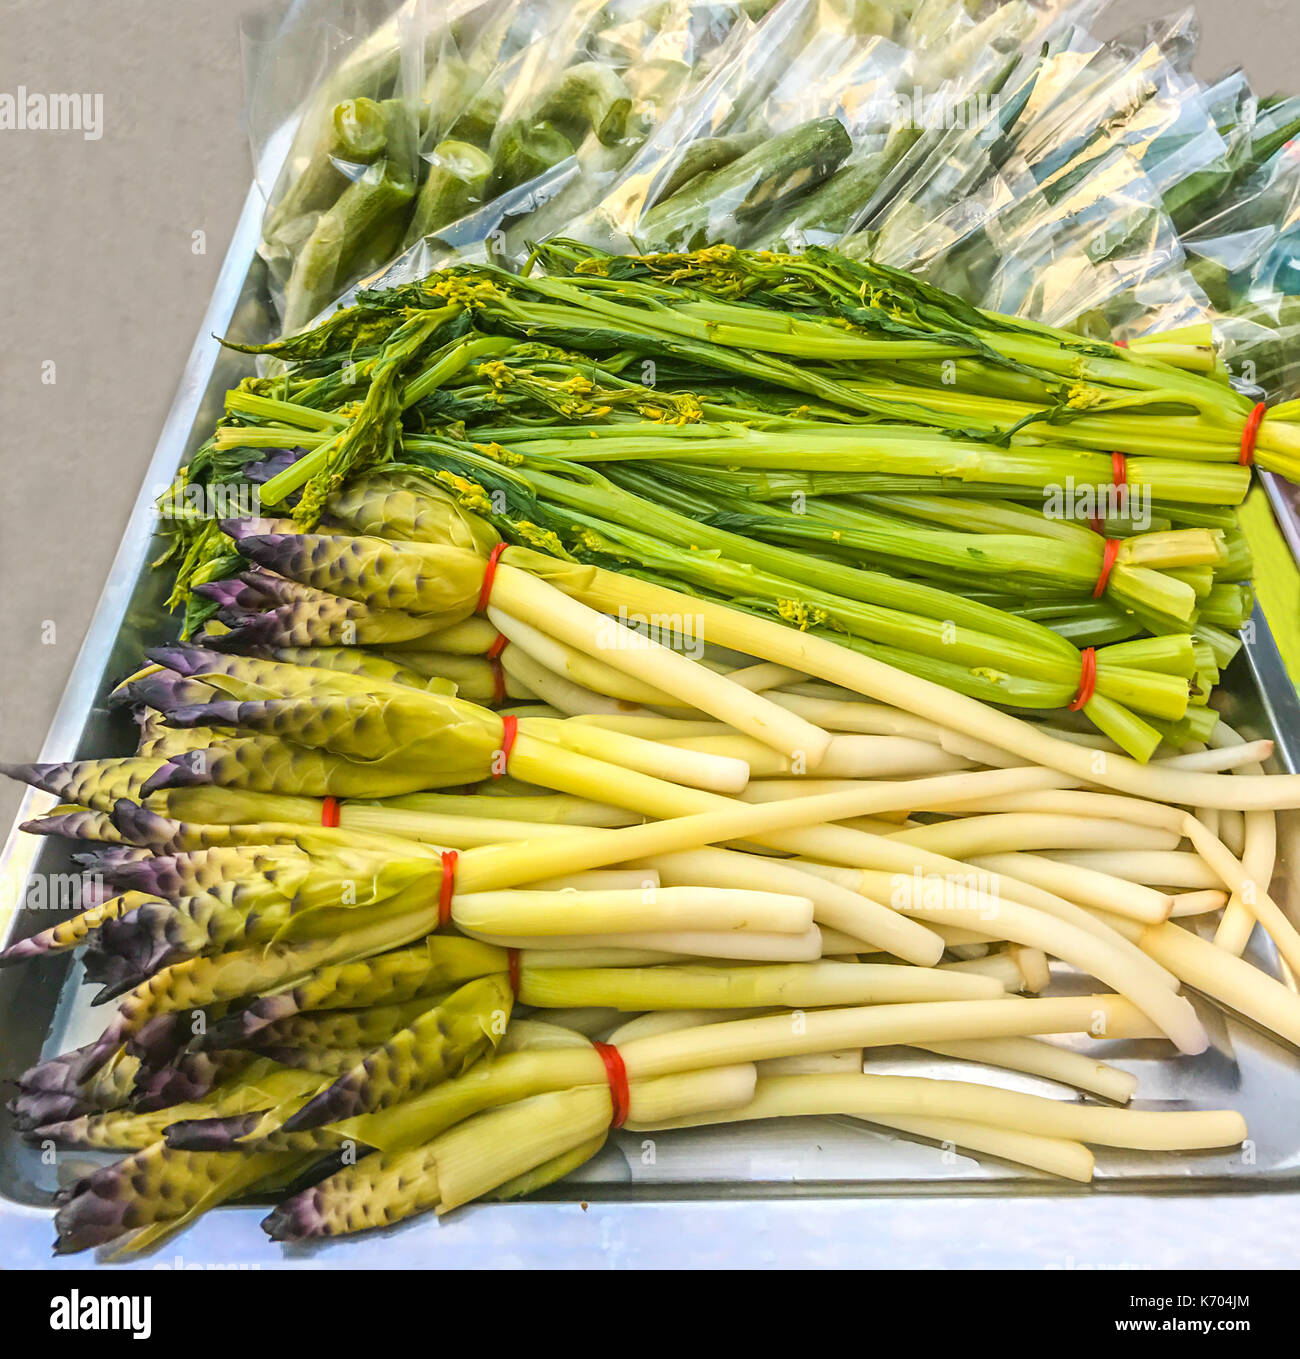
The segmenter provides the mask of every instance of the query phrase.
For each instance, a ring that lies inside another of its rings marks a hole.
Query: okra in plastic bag
[[[484,259],[512,246],[521,265],[528,251],[523,229],[507,239],[506,224],[522,223],[546,203],[557,225],[592,203],[691,83],[701,81],[727,55],[733,35],[766,7],[762,0],[517,0],[478,9],[409,45],[416,53],[405,65],[422,68],[416,188],[400,239],[374,238],[363,270],[338,271],[328,297],[316,288],[302,307],[286,308],[286,324],[301,324],[300,312],[348,300],[351,284],[400,283],[453,260]]]
[[[386,282],[403,281],[449,263],[489,260],[516,269],[526,261],[531,240],[547,238],[597,202],[672,109],[741,46],[761,5],[697,0],[610,0],[570,12],[569,19],[529,54],[529,62],[514,73],[489,152],[496,165],[482,206],[453,221],[439,221],[383,275]]]
[[[509,33],[515,11],[534,7],[511,0],[407,0],[396,8],[377,4],[355,6],[318,0],[292,6],[277,29],[245,43],[250,56],[249,111],[256,155],[277,111],[296,130],[279,174],[269,192],[260,245],[285,331],[300,328],[336,299],[347,286],[385,264],[402,246],[428,177],[429,163],[419,154],[426,139],[463,112],[478,84],[465,54],[477,55],[494,34]]]
[[[1133,319],[1135,290],[1161,298],[1161,318],[1173,324],[1188,324],[1204,316],[1204,298],[1184,271],[1175,233],[1162,211],[1162,192],[1168,182],[1211,163],[1225,148],[1198,85],[1164,57],[1164,48],[1146,32],[1134,43],[1099,44],[1074,22],[1021,62],[998,90],[998,106],[975,131],[952,131],[935,140],[924,160],[893,176],[866,230],[849,239],[847,248],[914,271],[985,306],[1059,325],[1108,317],[1117,335]],[[1180,27],[1171,24],[1165,36],[1176,50]],[[1158,289],[1152,282],[1160,274],[1170,275]]]
[[[881,27],[893,28],[895,16],[876,6],[781,0],[723,65],[666,117],[596,207],[562,227],[565,233],[614,250],[691,249],[711,241],[742,243],[763,220],[817,190],[846,162],[854,150],[853,133],[871,143],[887,134],[898,82],[910,73],[905,52],[879,33]]]

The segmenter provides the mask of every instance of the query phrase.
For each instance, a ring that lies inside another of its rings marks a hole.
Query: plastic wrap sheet
[[[1183,237],[1190,268],[1216,309],[1215,330],[1232,375],[1272,396],[1290,400],[1300,396],[1300,141],[1290,140],[1236,187],[1218,212]]]

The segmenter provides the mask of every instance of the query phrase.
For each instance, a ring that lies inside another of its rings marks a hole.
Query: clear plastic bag
[[[877,7],[820,3],[816,0],[782,0],[705,82],[671,112],[596,206],[563,227],[564,233],[611,250],[688,249],[716,239],[742,244],[764,219],[815,191],[851,158],[856,138],[868,147],[881,144],[887,132],[900,81],[910,77],[908,54],[878,31],[886,26]]]
[[[1184,63],[1186,26],[1178,22],[1115,44],[1100,44],[1073,21],[1052,34],[1041,50],[1024,58],[1000,86],[998,108],[977,128],[937,139],[925,159],[890,177],[862,231],[845,241],[845,248],[915,272],[984,306],[1063,326],[1079,324],[1117,338],[1146,323],[1141,307],[1153,306],[1161,324],[1189,324],[1204,317],[1206,300],[1185,270],[1176,233],[1163,211],[1163,195],[1183,177],[1215,162],[1227,152],[1203,89],[1164,55],[1167,43]]]
[[[305,324],[354,280],[387,261],[401,244],[416,198],[420,177],[420,140],[430,110],[424,96],[429,70],[446,69],[450,57],[473,42],[481,25],[503,8],[499,0],[453,0],[437,7],[428,0],[407,0],[399,5],[320,0],[291,5],[277,24],[245,29],[249,127],[258,168],[274,160],[268,149],[292,127],[292,141],[273,184],[261,181],[268,198],[260,249],[268,264],[273,296],[288,331]]]
[[[558,225],[591,204],[685,92],[729,55],[732,33],[753,27],[749,15],[765,8],[764,0],[458,0],[446,8],[427,0],[408,0],[371,32],[341,30],[330,1],[301,6],[296,19],[258,46],[263,58],[250,84],[250,109],[300,104],[299,129],[284,170],[271,192],[262,244],[285,329],[296,329],[382,272],[390,283],[418,276],[451,259],[483,258],[507,244],[504,227],[560,197],[551,214]],[[339,152],[335,125],[354,108],[370,114],[373,105],[404,117],[401,165],[380,154],[380,168]],[[322,55],[314,64],[295,57],[292,80],[277,72],[277,51],[313,45]]]
[[[1300,139],[1287,142],[1238,186],[1213,216],[1183,237],[1192,271],[1218,312],[1215,328],[1231,372],[1247,384],[1288,400],[1300,396]]]
[[[616,252],[688,249],[715,242],[783,251],[827,243],[911,270],[984,306],[1116,338],[1201,321],[1210,305],[1197,275],[1211,270],[1215,248],[1185,256],[1170,214],[1186,225],[1225,184],[1249,179],[1300,122],[1300,101],[1258,101],[1239,72],[1206,89],[1188,74],[1197,33],[1186,12],[1102,44],[1087,29],[1104,0],[578,0],[453,0],[343,6],[338,0],[298,0],[271,41],[295,46],[289,75],[254,85],[249,130],[264,129],[296,99],[303,110],[289,165],[271,195],[264,248],[291,328],[366,285],[402,283],[454,262],[523,267],[533,242],[564,234]],[[407,110],[399,167],[320,153],[348,102]],[[1251,316],[1239,329],[1256,334],[1259,308],[1276,307],[1288,269],[1285,246],[1251,255]],[[370,213],[308,204],[313,166]],[[381,191],[397,178],[405,198],[386,203]]]
[[[612,13],[602,5],[579,38],[561,33],[550,51],[540,55],[546,69],[562,73],[541,88],[541,99],[518,99],[516,114],[503,136],[535,115],[560,110],[590,89],[599,88],[598,101],[618,89],[630,103],[622,127],[610,136],[589,119],[584,136],[574,136],[571,154],[519,182],[507,184],[478,211],[444,227],[425,241],[425,250],[400,261],[388,277],[410,275],[453,261],[490,260],[517,269],[527,257],[530,240],[547,238],[598,202],[607,193],[675,109],[741,48],[754,26],[741,4],[675,0],[641,7],[628,0]]]

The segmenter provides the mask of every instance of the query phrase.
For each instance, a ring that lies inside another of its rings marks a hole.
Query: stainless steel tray
[[[1262,471],[1261,477],[1277,522],[1285,540],[1297,562],[1300,566],[1300,489],[1275,473]]]
[[[1205,1003],[1200,1005],[1214,1042],[1195,1060],[1171,1057],[1165,1044],[1130,1042],[1090,1048],[1138,1074],[1145,1107],[1238,1107],[1248,1118],[1253,1141],[1244,1148],[1188,1156],[1099,1152],[1096,1187],[1071,1191],[1046,1178],[910,1140],[846,1119],[812,1119],[644,1136],[617,1132],[599,1157],[542,1202],[473,1206],[443,1224],[426,1217],[385,1232],[299,1252],[272,1245],[258,1230],[259,1207],[219,1209],[140,1265],[365,1267],[558,1265],[587,1267],[869,1265],[944,1267],[1013,1264],[1066,1268],[1289,1263],[1292,1231],[1300,1221],[1300,1056]],[[247,203],[101,600],[40,758],[54,760],[122,753],[132,747],[129,721],[102,704],[108,686],[137,665],[141,647],[168,634],[163,580],[147,566],[154,549],[152,499],[213,425],[226,389],[248,370],[248,359],[220,348],[213,334],[260,339],[269,322],[263,272],[255,251],[262,199],[253,191]],[[92,1019],[78,986],[77,965],[66,961],[20,966],[0,974],[0,1074],[11,1077],[37,1059],[80,1041]],[[50,1260],[50,1196],[92,1157],[67,1151],[51,1159],[17,1137],[7,1114],[0,1118],[0,1266],[85,1265],[87,1256]],[[1246,649],[1227,674],[1224,699],[1235,727],[1278,741],[1277,767],[1300,769],[1300,706],[1261,615],[1256,615]],[[33,910],[16,909],[30,877],[71,872],[66,847],[15,831],[0,856],[0,922],[13,938],[46,926]],[[1281,819],[1282,864],[1275,889],[1285,909],[1300,909],[1300,815]],[[971,1075],[971,1066],[886,1049],[870,1055],[869,1070]],[[989,1072],[979,1077],[1016,1089],[1062,1095],[1060,1088],[1032,1078]],[[29,792],[18,819],[39,814],[52,799]],[[1053,985],[1060,990],[1092,985],[1061,970]],[[1256,959],[1279,974],[1271,952]]]

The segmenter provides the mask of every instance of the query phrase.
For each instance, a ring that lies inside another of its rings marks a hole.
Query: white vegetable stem
[[[884,704],[833,700],[792,693],[774,693],[769,696],[776,703],[830,731],[884,736],[909,737],[933,744],[950,753],[992,767],[1004,767],[1015,763],[1015,759],[997,747],[955,731],[950,728]]]
[[[995,745],[1027,761],[1073,775],[1079,780],[1158,801],[1212,807],[1277,809],[1300,806],[1300,775],[1230,777],[1172,768],[1149,767],[1127,757],[1091,749],[1044,733],[1029,723],[939,685],[808,633],[629,577],[589,568],[558,577],[563,587],[595,609],[691,615],[707,641],[800,670]]]
[[[767,892],[690,886],[650,888],[632,890],[556,891],[511,890],[455,894],[450,905],[456,925],[470,931],[495,935],[517,934],[553,937],[601,933],[610,935],[647,930],[752,930],[769,933],[804,935],[812,924],[812,903],[808,898]]]
[[[520,970],[520,1002],[550,1009],[578,1005],[613,1006],[628,1011],[785,1006],[885,1005],[903,1002],[964,1001],[1006,994],[996,979],[900,965],[821,961],[760,966],[664,966],[644,969]]]
[[[1094,1163],[1092,1153],[1081,1143],[1063,1139],[1047,1138],[1011,1129],[957,1119],[909,1116],[876,1113],[867,1121],[911,1135],[947,1145],[957,1146],[1081,1183],[1091,1182]]]
[[[1258,810],[1244,813],[1242,860],[1246,882],[1268,886],[1271,882],[1276,865],[1277,834],[1275,816],[1271,811]],[[1239,957],[1244,952],[1256,923],[1254,914],[1243,893],[1234,890],[1214,938],[1215,944]],[[1241,750],[1248,748],[1242,737],[1221,719],[1210,738],[1213,745]],[[1259,762],[1247,762],[1239,766],[1240,773],[1258,775],[1265,773]]]
[[[1140,947],[1190,986],[1256,1022],[1296,1046],[1300,1046],[1300,996],[1259,969],[1178,925],[1171,923],[1145,927],[1111,916],[1107,922],[1128,934]]]
[[[627,1042],[619,1048],[630,1075],[651,1076],[688,1066],[722,1065],[743,1055],[748,1060],[841,1049],[961,1039],[1057,1033],[1085,1033],[1101,1038],[1152,1036],[1152,1024],[1127,999],[1110,993],[1055,998],[966,1000],[888,1004],[860,1007],[811,1010],[721,1023]]]
[[[618,935],[600,934],[548,937],[490,934],[462,928],[463,933],[501,947],[547,952],[553,958],[567,957],[572,950],[604,950],[613,956],[608,961],[588,963],[592,966],[636,966],[661,962],[679,963],[687,959],[717,959],[754,962],[799,962],[819,960],[824,953],[821,932],[815,924],[801,934],[764,933],[748,930],[722,931],[686,930],[671,932],[638,931]],[[581,964],[571,961],[549,962],[549,956],[545,966],[576,967]]]
[[[848,1114],[868,1118],[877,1113],[963,1118],[972,1122],[1008,1127],[1038,1135],[1141,1150],[1182,1150],[1229,1146],[1242,1142],[1248,1134],[1244,1118],[1235,1111],[1144,1111],[1120,1109],[1047,1098],[970,1083],[917,1077],[858,1074],[821,1075],[760,1078],[753,1102],[741,1109],[687,1116],[686,1125],[788,1116]]]
[[[925,848],[952,858],[964,859],[976,854],[1063,848],[1176,849],[1182,837],[1176,832],[1119,821],[1032,813],[1017,813],[964,817],[917,828],[892,832],[891,839]]]
[[[1073,926],[1128,954],[1133,962],[1150,969],[1150,961],[1099,921],[1094,914],[1057,895],[1004,875],[990,875],[957,861],[883,839],[875,842],[888,848],[874,857],[879,867],[857,870],[807,864],[808,870],[860,891],[901,910],[913,902],[946,907],[964,901],[963,892],[977,890],[993,900],[981,903],[982,920],[977,926],[952,916],[931,924],[946,931],[955,927],[988,939],[1002,938],[996,928],[999,919],[998,902],[1012,902]],[[1172,989],[1177,986],[1173,978],[1154,968],[1154,979],[1160,979]]]
[[[1048,853],[1045,857],[1068,868],[1079,867],[1088,871],[1110,875],[1137,884],[1156,884],[1177,889],[1197,890],[1212,889],[1223,885],[1215,872],[1196,854],[1185,851],[1065,851]]]
[[[1179,894],[1170,898],[1173,904],[1170,914],[1171,919],[1202,915],[1221,910],[1228,904],[1229,894],[1216,889],[1197,892]]]
[[[625,711],[627,706],[624,702],[576,684],[564,677],[553,673],[520,648],[507,647],[499,658],[506,674],[518,683],[526,686],[553,710],[565,717],[596,715],[613,715]]]
[[[499,608],[489,607],[487,615],[490,621],[517,651],[523,653],[552,674],[574,685],[622,703],[674,707],[679,703],[672,695],[562,643]]]
[[[1138,1081],[1132,1074],[1111,1065],[1043,1040],[1029,1037],[1007,1037],[918,1044],[914,1046],[931,1053],[1035,1075],[1123,1104],[1127,1103],[1137,1089]]]
[[[1004,951],[969,960],[941,964],[940,968],[997,978],[1008,992],[1024,992],[1036,994],[1046,989],[1052,980],[1047,956],[1039,949],[1014,946]]]
[[[972,866],[987,873],[1011,876],[1085,907],[1097,906],[1150,923],[1159,923],[1171,915],[1175,898],[1144,885],[1075,865],[1068,865],[1044,856],[1023,853],[981,854],[968,860]]]
[[[900,909],[924,920],[944,920],[1039,949],[1076,966],[1131,999],[1184,1053],[1197,1054],[1208,1046],[1208,1036],[1190,1004],[1123,948],[1067,921],[956,883],[945,884],[944,900],[933,901],[925,885],[906,878],[895,889],[902,901]]]
[[[732,850],[708,848],[654,857],[641,862],[656,873],[668,884],[700,883],[720,887],[741,887],[761,884],[765,889],[809,897],[812,901],[814,918],[819,925],[829,926],[922,966],[937,962],[942,952],[942,942],[929,930],[849,888],[806,870],[797,862],[769,859]]]
[[[702,665],[597,612],[536,577],[502,562],[497,569],[492,598],[497,607],[516,617],[537,620],[548,634],[624,673],[629,674],[730,725],[787,756],[801,755],[809,768],[816,768],[830,740],[827,733]],[[700,630],[694,627],[696,610],[692,604],[676,616],[691,621],[690,633],[698,638]]]
[[[1300,933],[1269,894],[1269,882],[1259,880],[1192,816],[1184,817],[1184,829],[1197,852],[1269,934],[1282,957],[1293,972],[1300,972]]]
[[[816,767],[817,777],[851,779],[901,777],[913,777],[970,768],[971,761],[944,751],[934,744],[906,737],[872,736],[840,733],[832,734],[826,753]],[[804,762],[791,760],[746,736],[664,737],[668,749],[743,760],[754,777],[801,777],[808,771]]]
[[[911,1047],[934,1054],[1039,1076],[1125,1105],[1137,1089],[1137,1078],[1114,1066],[1043,1039],[1031,1037],[1004,1037],[913,1043]],[[626,1022],[610,1032],[608,1041],[619,1046],[635,1039],[715,1023],[733,1021],[737,1016],[735,1011],[702,1009],[698,1010],[652,1012]],[[838,1052],[759,1060],[759,1074],[798,1074],[792,1070],[775,1071],[777,1065],[833,1057],[840,1066],[847,1060],[860,1072],[862,1068],[863,1052],[856,1047]]]
[[[726,752],[674,747],[618,732],[555,719],[525,718],[520,721],[519,729],[571,751],[676,783],[723,793],[739,793],[746,787],[750,776],[749,763]],[[771,754],[766,747],[758,746],[763,755]]]
[[[809,677],[786,667],[764,662],[751,665],[728,671],[728,678],[733,682],[754,692],[765,692],[804,681]],[[781,701],[778,697],[775,701]]]
[[[840,795],[831,793],[821,805],[830,813],[819,819],[806,812],[819,798],[803,799],[805,816],[792,812],[798,829],[762,830],[729,838],[753,840],[773,848],[849,864],[873,862],[878,854],[904,851],[904,847],[890,847],[892,842],[830,823],[842,807],[848,817],[913,799],[941,800],[943,795],[932,790],[946,780],[974,780],[998,793],[1036,783],[1038,770],[997,770],[939,777],[925,781],[872,784]],[[562,760],[548,760],[541,743],[534,738],[525,746],[521,738],[510,766],[517,776],[577,794],[623,802],[656,817],[686,819],[691,814],[711,808],[743,808],[751,816],[763,810],[701,790],[684,788],[626,770],[611,772],[610,767],[569,751]],[[923,941],[913,931],[910,945],[895,927],[891,950],[924,966],[938,959],[933,940]],[[874,939],[846,917],[839,919],[826,916],[825,922],[861,937]],[[544,862],[537,876],[554,873]],[[969,792],[970,782],[960,784],[963,797]]]

